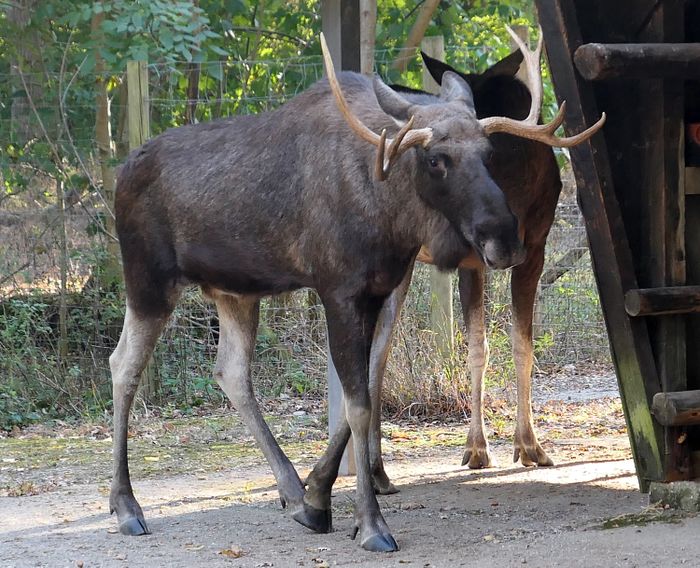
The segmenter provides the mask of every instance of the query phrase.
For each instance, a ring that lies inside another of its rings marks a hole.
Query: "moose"
[[[380,81],[349,72],[336,77],[322,37],[327,77],[274,111],[170,129],[131,153],[120,173],[114,202],[126,285],[126,309],[122,333],[110,361],[114,399],[113,478],[109,501],[123,534],[138,535],[149,532],[142,510],[134,496],[129,474],[127,448],[128,418],[139,380],[157,340],[184,287],[196,284],[217,305],[220,333],[214,376],[259,444],[274,473],[283,506],[291,507],[293,519],[318,532],[331,531],[330,498],[338,467],[338,448],[352,432],[358,469],[354,529],[362,547],[375,552],[399,549],[380,511],[370,473],[369,440],[371,409],[368,372],[371,345],[379,313],[386,299],[404,279],[422,245],[427,245],[433,262],[442,269],[455,269],[470,248],[490,267],[504,270],[525,260],[517,220],[485,166],[490,147],[486,135],[500,130],[538,139],[543,128],[503,117],[476,118],[471,88],[457,73],[444,72],[439,96],[417,105]],[[335,435],[304,486],[265,423],[252,391],[250,368],[261,297],[303,287],[315,288],[326,311],[329,347],[343,387],[347,431]]]
[[[511,289],[513,315],[512,340],[517,382],[517,423],[514,440],[514,461],[521,460],[523,465],[550,466],[553,462],[539,444],[534,430],[531,403],[531,376],[533,361],[532,338],[533,311],[538,281],[542,273],[546,240],[553,222],[561,185],[558,165],[550,146],[570,147],[584,140],[583,136],[567,138],[543,137],[538,141],[499,133],[489,137],[493,152],[487,166],[494,180],[503,191],[509,205],[519,221],[519,227],[526,251],[525,260],[512,268]],[[505,116],[536,124],[542,93],[542,85],[539,69],[542,46],[541,38],[535,50],[530,50],[517,36],[512,35],[519,48],[481,74],[465,74],[434,58],[421,54],[427,69],[439,85],[445,72],[458,73],[472,88],[477,117]],[[459,266],[459,292],[467,332],[472,414],[462,464],[474,469],[489,467],[493,464],[487,440],[483,418],[483,387],[488,355],[484,316],[484,262],[472,251],[467,251]],[[370,372],[370,391],[373,397],[373,409],[370,436],[370,462],[375,490],[382,495],[398,491],[385,472],[381,458],[380,395],[392,334],[410,283],[410,270],[406,278],[394,291],[384,304],[373,343]],[[391,86],[412,101],[430,100],[425,93],[399,86]],[[431,253],[423,248],[417,257],[419,261],[431,263]],[[524,82],[515,76],[522,65],[525,71]]]

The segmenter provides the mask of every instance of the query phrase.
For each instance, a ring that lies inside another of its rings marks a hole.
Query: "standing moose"
[[[336,447],[345,433],[335,437],[309,479],[306,492],[293,467],[271,435],[253,395],[249,372],[261,297],[303,287],[316,288],[326,311],[330,350],[343,386],[348,429],[356,440],[357,485],[355,529],[365,550],[390,551],[399,549],[379,510],[370,472],[368,439],[371,409],[368,381],[370,347],[379,313],[386,298],[404,278],[421,246],[425,244],[440,268],[456,268],[467,243],[493,268],[507,268],[524,260],[516,219],[483,163],[490,148],[485,134],[500,125],[477,120],[469,85],[455,73],[444,73],[441,92],[432,104],[414,104],[379,81],[344,72],[337,82],[322,38],[329,81],[323,80],[275,111],[250,117],[240,117],[168,130],[132,153],[119,174],[115,206],[125,276],[127,305],[122,335],[111,358],[114,404],[114,475],[110,495],[110,509],[117,512],[121,533],[135,535],[149,533],[144,517],[130,484],[127,454],[128,417],[139,379],[163,327],[185,285],[198,285],[215,302],[221,323],[215,377],[255,437],[275,474],[282,503],[291,506],[295,520],[321,533],[331,530],[330,494],[337,471]]]
[[[580,135],[569,138],[546,136],[535,140],[502,134],[490,136],[493,152],[488,164],[489,171],[506,196],[509,205],[516,216],[526,250],[525,260],[512,269],[511,288],[513,317],[512,334],[513,352],[517,381],[517,421],[514,443],[514,461],[521,460],[524,465],[552,465],[552,461],[541,447],[534,431],[531,406],[532,338],[533,310],[538,281],[543,268],[545,243],[552,224],[561,187],[558,165],[550,146],[568,147],[580,143],[597,129],[597,125]],[[424,64],[439,85],[445,72],[457,72],[469,84],[473,92],[477,117],[508,116],[536,124],[542,93],[542,85],[539,68],[542,45],[541,38],[535,51],[529,50],[517,35],[512,35],[520,48],[481,74],[461,74],[446,64],[423,54]],[[492,463],[483,420],[483,384],[488,355],[484,318],[484,264],[472,250],[466,249],[459,268],[459,289],[469,345],[469,368],[471,376],[471,401],[472,415],[462,464],[474,468],[489,467]],[[370,372],[370,388],[375,401],[370,436],[370,460],[374,484],[378,493],[394,493],[396,489],[385,474],[381,457],[380,410],[379,396],[392,333],[410,282],[410,274],[387,300],[381,313],[373,345]],[[419,103],[426,94],[401,87],[393,87]],[[422,250],[417,259],[431,263],[429,251]],[[525,83],[515,77],[524,61]]]

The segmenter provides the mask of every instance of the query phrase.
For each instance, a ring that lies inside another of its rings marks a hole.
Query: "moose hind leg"
[[[220,332],[215,371],[215,378],[241,416],[267,460],[276,478],[282,506],[290,508],[293,513],[303,507],[304,487],[294,467],[277,443],[264,419],[254,395],[250,372],[250,368],[259,316],[259,303],[256,299],[220,294],[214,297],[219,315]]]
[[[533,311],[538,282],[544,262],[544,246],[531,248],[528,252],[528,257],[524,263],[514,268],[512,273],[511,288],[513,311],[512,336],[513,354],[517,380],[517,420],[514,441],[514,463],[520,459],[524,466],[552,466],[553,462],[540,445],[534,430],[531,400],[533,356],[532,334],[533,322]]]
[[[127,535],[137,535],[150,534],[141,508],[134,496],[129,474],[127,448],[127,438],[129,414],[142,372],[147,364],[157,340],[167,320],[168,314],[157,316],[141,316],[127,305],[122,333],[116,349],[109,359],[113,385],[113,430],[113,454],[114,470],[110,496],[110,513],[117,513],[120,533]]]
[[[472,469],[477,469],[491,467],[493,463],[486,435],[483,415],[484,397],[483,399],[484,378],[489,356],[489,349],[486,337],[484,307],[484,274],[483,269],[461,269],[459,273],[459,290],[465,324],[467,328],[468,346],[468,363],[471,379],[471,417],[467,441],[462,463]]]

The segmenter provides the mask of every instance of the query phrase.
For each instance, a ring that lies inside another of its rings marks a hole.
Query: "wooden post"
[[[438,271],[436,267],[430,265],[430,311],[431,329],[434,335],[436,346],[441,357],[445,360],[449,360],[454,349],[452,286],[452,274]],[[425,37],[421,43],[421,48],[427,55],[440,60],[444,60],[444,38],[440,36]],[[423,89],[428,92],[437,93],[440,89],[424,65],[423,70]]]
[[[127,123],[129,146],[130,151],[140,146],[150,138],[149,90],[147,62],[142,61],[127,61]],[[160,389],[159,379],[151,356],[144,371],[145,379],[142,379],[142,394],[146,400],[153,401]]]
[[[322,28],[335,68],[343,70],[370,72],[373,62],[369,65],[369,59],[366,53],[364,63],[361,54],[361,46],[364,40],[365,50],[373,42],[376,19],[376,0],[323,0],[321,8],[322,18]],[[329,432],[332,435],[345,411],[341,384],[328,347],[327,345],[328,377],[328,410]],[[353,443],[351,438],[344,453],[339,469],[339,475],[350,475],[356,472]]]
[[[374,59],[376,28],[377,14],[377,0],[360,0],[359,4],[360,8],[360,72],[367,75],[373,75],[374,71]]]
[[[143,61],[127,61],[127,87],[128,109],[128,125],[129,149],[132,150],[140,146],[150,137],[149,99],[148,76],[147,63]]]

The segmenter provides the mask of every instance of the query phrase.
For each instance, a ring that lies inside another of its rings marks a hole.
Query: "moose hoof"
[[[532,447],[520,447],[516,446],[514,449],[514,463],[520,460],[523,466],[528,467],[538,466],[543,467],[549,467],[554,465],[552,460],[540,446],[537,444]]]
[[[144,519],[140,519],[136,517],[131,517],[119,523],[119,530],[121,534],[132,536],[137,536],[151,534],[150,530],[148,528]]]
[[[320,510],[315,508],[304,502],[302,508],[295,512],[291,517],[297,522],[317,533],[330,533],[332,530],[332,516],[331,509]]]
[[[466,465],[471,469],[480,469],[493,467],[493,462],[488,449],[478,449],[469,449],[465,450],[462,461],[462,466]]]
[[[366,550],[373,552],[391,552],[398,551],[399,547],[395,540],[391,534],[373,534],[361,542],[361,546]]]
[[[374,473],[372,476],[372,483],[376,494],[385,495],[394,494],[399,492],[399,489],[391,482],[386,474],[382,471],[381,473]]]

